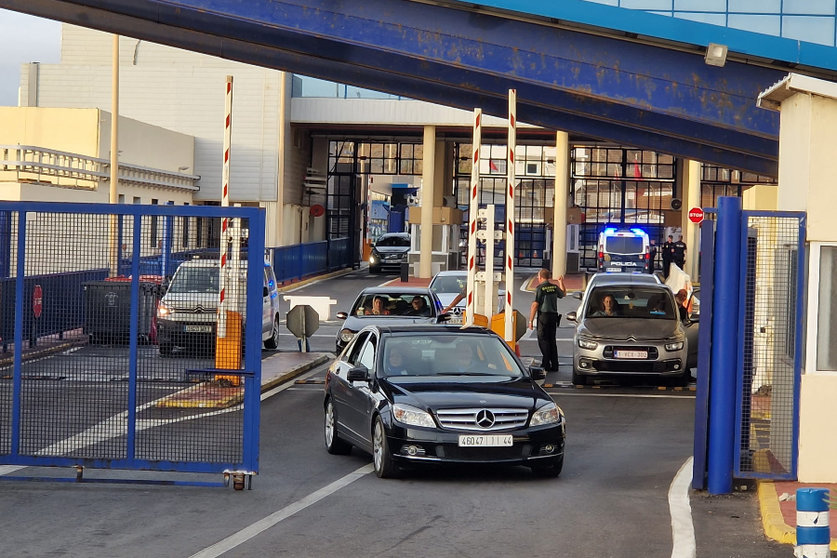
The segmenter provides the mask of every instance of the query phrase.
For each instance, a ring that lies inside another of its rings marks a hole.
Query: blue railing
[[[279,283],[284,284],[319,274],[324,273],[351,266],[353,262],[349,248],[349,237],[330,240],[298,244],[267,249],[273,262],[274,272]]]

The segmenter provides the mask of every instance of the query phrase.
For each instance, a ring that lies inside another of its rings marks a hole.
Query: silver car
[[[577,324],[573,346],[573,384],[585,385],[589,378],[608,376],[654,376],[683,385],[691,379],[690,366],[694,365],[689,356],[690,352],[695,355],[696,345],[690,349],[686,330],[697,331],[697,315],[692,315],[690,320],[681,320],[673,294],[667,286],[629,278],[598,281],[587,289],[578,311],[567,313],[567,319]]]

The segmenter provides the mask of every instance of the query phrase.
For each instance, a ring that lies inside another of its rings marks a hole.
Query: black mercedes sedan
[[[545,476],[559,476],[564,458],[565,420],[563,412],[537,382],[545,376],[541,368],[527,369],[499,335],[486,329],[436,325],[370,325],[359,331],[328,369],[325,384],[324,411],[324,442],[330,454],[347,454],[353,446],[372,454],[375,473],[381,478],[397,476],[404,467],[426,463],[470,463],[524,465]]]

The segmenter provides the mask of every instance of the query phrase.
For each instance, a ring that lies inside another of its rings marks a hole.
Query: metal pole
[[[739,320],[741,232],[742,211],[740,197],[718,197],[718,220],[715,244],[716,248],[714,279],[714,293],[712,321],[713,340],[712,347],[709,416],[708,465],[707,483],[710,494],[730,493],[732,489],[732,475],[734,462],[735,417],[739,335]]]
[[[515,184],[516,114],[516,89],[509,89],[508,141],[507,158],[507,191],[505,216],[506,214],[506,250],[505,281],[506,293],[505,316],[505,332],[504,337],[507,343],[512,347],[515,341],[514,314],[513,302],[514,284],[515,230],[514,232],[515,210],[514,192]]]
[[[116,204],[118,200],[118,132],[119,104],[119,35],[113,35],[112,52],[112,96],[110,152],[110,175],[109,204]],[[118,276],[118,247],[122,240],[118,236],[118,224],[116,215],[111,215],[110,222],[109,264],[110,276]]]
[[[475,301],[475,284],[477,253],[477,227],[479,207],[478,197],[480,176],[481,117],[483,112],[477,107],[474,111],[474,120],[472,146],[472,166],[470,196],[468,238],[467,269],[466,302],[465,318],[462,327],[474,325]]]

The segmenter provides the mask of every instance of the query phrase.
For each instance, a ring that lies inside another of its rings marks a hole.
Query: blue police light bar
[[[614,227],[606,227],[603,232],[606,234],[610,234],[615,233],[617,229]]]
[[[645,231],[639,228],[633,228],[629,229],[634,233],[637,234],[645,234]]]

